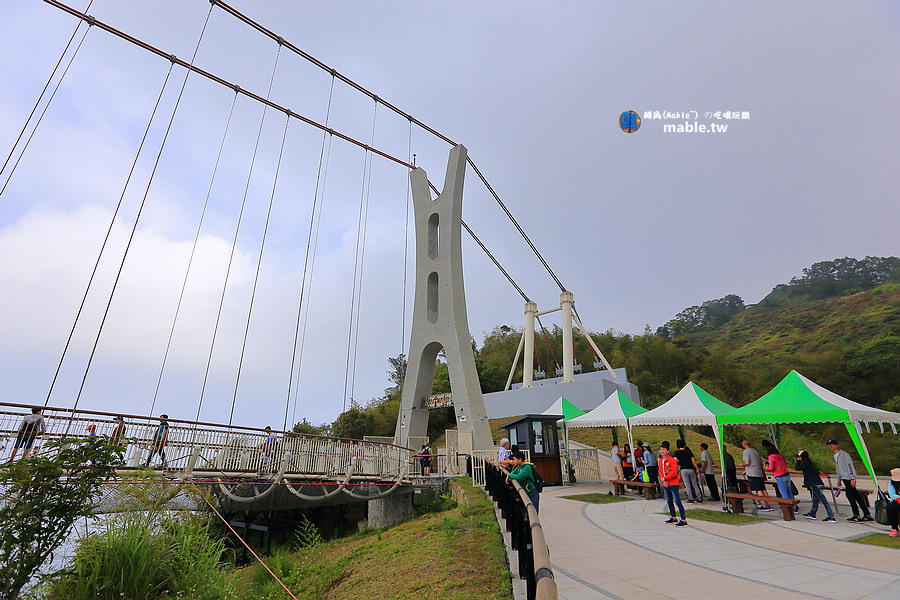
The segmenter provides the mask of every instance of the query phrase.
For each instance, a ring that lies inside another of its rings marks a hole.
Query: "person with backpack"
[[[514,467],[507,477],[507,484],[512,479],[518,481],[525,491],[535,508],[536,513],[539,511],[539,492],[538,485],[536,480],[540,477],[537,473],[532,463],[526,462],[524,453],[520,451],[515,451],[512,456]]]
[[[898,532],[898,523],[900,523],[900,468],[891,469],[891,481],[888,482],[887,488],[890,501],[887,503],[886,511],[890,524],[892,530],[888,533],[892,537],[897,537],[900,532]]]
[[[660,446],[659,473],[660,483],[664,491],[670,514],[670,519],[666,520],[665,523],[674,523],[678,526],[687,526],[685,509],[681,501],[679,491],[680,469],[677,459],[669,454],[670,445],[668,441],[663,441]],[[679,510],[680,520],[676,519],[675,506],[677,504]]]

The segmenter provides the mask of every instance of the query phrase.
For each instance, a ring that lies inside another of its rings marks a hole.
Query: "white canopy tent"
[[[679,392],[668,401],[660,406],[630,419],[630,426],[689,425],[707,425],[711,426],[717,441],[721,461],[724,489],[724,453],[722,445],[721,426],[720,417],[733,412],[735,408],[717,399],[694,383],[689,381]]]
[[[631,400],[617,389],[605,399],[599,406],[587,413],[568,421],[567,426],[574,428],[605,427],[624,427],[627,432],[629,447],[633,449],[633,442],[629,421],[633,416],[648,412],[647,410]]]

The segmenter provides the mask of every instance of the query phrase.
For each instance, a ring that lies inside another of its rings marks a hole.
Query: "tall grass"
[[[172,515],[161,513],[130,513],[108,523],[105,531],[90,536],[81,542],[71,565],[56,575],[50,587],[48,597],[52,599],[83,600],[91,599],[110,600],[134,599],[185,598],[200,600],[222,600],[235,597],[231,577],[220,568],[219,562],[224,550],[224,540],[211,537],[204,521],[190,514]]]

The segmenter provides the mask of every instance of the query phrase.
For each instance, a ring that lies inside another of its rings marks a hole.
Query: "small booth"
[[[501,425],[505,430],[511,445],[530,452],[531,461],[547,485],[562,485],[562,475],[559,439],[559,432],[557,422],[562,419],[563,415],[528,414]]]

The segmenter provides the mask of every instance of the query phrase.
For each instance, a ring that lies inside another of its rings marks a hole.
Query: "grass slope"
[[[447,600],[479,598],[490,599],[509,599],[511,588],[501,533],[488,497],[469,483],[462,483],[468,500],[466,504],[445,512],[431,513],[382,531],[370,531],[351,538],[331,542],[319,547],[303,549],[291,555],[289,561],[277,556],[267,561],[298,598],[330,600],[383,599],[422,599]],[[264,591],[254,587],[253,580],[259,581],[261,567],[255,566],[241,576],[239,585],[248,598],[284,598],[285,593],[268,583]]]

